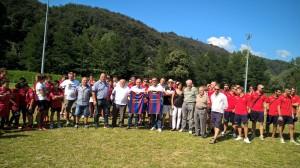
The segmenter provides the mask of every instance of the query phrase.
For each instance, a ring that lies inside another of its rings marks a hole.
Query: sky
[[[96,7],[104,8],[114,12],[118,12],[138,20],[155,29],[160,32],[174,32],[179,35],[192,38],[207,43],[221,47],[231,52],[248,48],[246,38],[246,33],[251,33],[252,37],[250,40],[250,49],[253,54],[263,57],[273,59],[277,59],[289,61],[293,58],[300,56],[300,0],[49,0],[51,5],[57,6],[72,3],[81,4]],[[45,3],[47,0],[39,0]]]

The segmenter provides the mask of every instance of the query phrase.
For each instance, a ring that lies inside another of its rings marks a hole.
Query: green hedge
[[[10,81],[10,83],[16,83],[18,82],[20,77],[24,77],[27,81],[29,84],[33,84],[35,79],[36,74],[38,73],[36,72],[23,71],[17,70],[8,70],[8,78]],[[51,74],[50,75],[52,76],[53,80],[57,80],[60,79],[61,75]],[[50,74],[45,74],[48,75]]]

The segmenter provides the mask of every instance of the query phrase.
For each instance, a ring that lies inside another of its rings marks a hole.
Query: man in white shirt
[[[125,79],[121,79],[119,82],[119,83],[113,90],[111,95],[111,99],[113,103],[112,120],[112,127],[116,127],[116,123],[118,115],[118,113],[120,114],[119,127],[123,127],[124,123],[124,116],[126,109],[126,108],[128,101],[128,95],[130,91],[129,87],[124,84],[126,83]]]
[[[144,102],[142,101],[136,101],[139,103],[135,103],[131,101],[133,103],[134,103],[133,105],[129,104],[128,124],[127,130],[128,129],[130,129],[132,124],[132,120],[133,116],[135,120],[134,123],[135,127],[138,128],[138,120],[141,119],[141,115],[143,110],[143,104],[139,104]],[[142,84],[141,79],[140,80],[139,78],[135,80],[135,85],[130,88],[130,97],[134,95],[132,94],[138,94],[145,93],[145,88],[140,84]],[[134,106],[135,104],[137,107],[141,107],[141,109],[136,108],[132,108],[131,110],[130,106]],[[145,98],[142,96],[138,99],[141,100]],[[134,109],[136,110],[133,110]]]
[[[213,88],[215,88],[215,92],[211,95],[211,104],[212,102],[211,109],[211,123],[214,128],[214,137],[211,139],[210,144],[212,144],[216,143],[216,139],[220,131],[220,129],[222,125],[222,121],[224,110],[227,109],[228,105],[227,98],[224,94],[220,92],[220,87],[221,86],[217,85]]]
[[[152,126],[151,130],[155,130],[157,127],[158,132],[162,132],[162,103],[161,104],[160,108],[160,112],[151,111],[152,108],[150,107],[152,106],[150,102],[151,102],[151,99],[149,94],[149,111],[151,122],[151,126]],[[152,78],[152,85],[149,87],[148,92],[161,92],[161,96],[165,91],[165,90],[162,86],[157,84],[157,78]],[[160,102],[164,102],[163,101],[163,96],[162,96],[159,98],[161,99]],[[157,104],[155,109],[158,110],[158,108]]]
[[[39,125],[38,123],[39,130],[46,130],[44,126],[44,118],[46,114],[47,104],[47,96],[46,98],[47,92],[46,87],[44,83],[45,79],[45,76],[41,75],[37,75],[38,81],[35,87],[37,99],[37,102],[40,115],[39,116]]]
[[[80,84],[78,80],[76,80],[73,72],[69,72],[68,75],[68,79],[63,81],[60,85],[61,88],[64,89],[64,100],[66,111],[66,121],[67,119],[66,126],[68,126],[70,124],[69,119],[69,114],[71,113],[71,109],[74,108],[75,110],[75,102],[77,97],[76,96],[76,89]]]

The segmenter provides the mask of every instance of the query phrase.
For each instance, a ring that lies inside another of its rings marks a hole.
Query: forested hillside
[[[159,32],[138,21],[118,13],[111,12],[105,9],[70,4],[65,6],[51,7],[49,11],[45,69],[47,73],[64,73],[69,70],[82,74],[106,72],[112,75],[127,77],[134,75],[143,77],[160,76],[183,80],[189,78],[194,79],[197,84],[203,84],[213,80],[224,82],[243,84],[245,61],[245,52],[238,52],[230,53],[223,49],[192,39],[179,36],[172,32],[166,33]],[[45,11],[46,6],[36,0],[0,0],[0,66],[9,69],[27,70],[39,72],[40,67],[44,27]],[[260,82],[272,86],[299,85],[298,75],[299,69],[295,65],[282,61],[270,60],[251,55],[249,62],[249,84],[254,85]]]

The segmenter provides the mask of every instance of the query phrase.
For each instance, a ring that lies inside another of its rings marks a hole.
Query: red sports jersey
[[[9,116],[9,101],[11,97],[11,90],[7,88],[4,87],[0,87],[0,96],[1,94],[0,99],[0,117],[3,117],[4,118]]]
[[[265,111],[264,110],[264,102],[266,102],[267,98],[262,92],[262,94],[258,92],[253,92],[255,93],[251,94],[249,102],[249,107],[250,105],[251,110],[261,112]]]
[[[31,88],[29,88],[26,94],[26,99],[25,100],[28,107],[33,99],[34,101],[36,96],[35,94],[35,91]]]
[[[21,87],[23,88],[19,88],[18,90],[20,97],[20,105],[26,105],[26,94],[28,90],[28,88],[26,87]]]
[[[14,111],[18,111],[20,106],[21,100],[21,95],[19,93],[19,89],[13,89],[12,92],[12,99],[15,103],[11,105],[11,109]]]
[[[64,95],[63,91],[60,89],[56,90],[55,92],[54,88],[51,93],[50,91],[50,102],[51,108],[57,109],[62,107],[63,98]],[[58,96],[63,97],[61,98],[56,98],[54,97]]]
[[[292,98],[290,96],[286,96],[282,95],[283,96],[280,96],[279,100],[279,104],[281,111],[281,115],[284,116],[292,116]]]
[[[235,103],[234,102],[235,106],[234,108],[235,114],[243,115],[247,115],[248,113],[248,108],[247,110],[248,104],[248,100],[246,95],[242,95],[244,96],[236,96],[234,97]]]
[[[226,111],[231,112],[232,112],[235,107],[235,94],[230,92],[225,92],[226,98],[227,96],[228,108],[224,110]]]
[[[296,112],[297,105],[299,105],[300,101],[300,97],[297,95],[293,95],[291,96],[292,100],[293,108],[293,113],[297,113]],[[298,104],[295,106],[294,105],[294,104]]]
[[[50,94],[52,91],[54,87],[54,84],[52,82],[48,81],[49,82],[45,82],[45,86],[47,91],[47,100],[51,101],[50,100]]]
[[[269,104],[269,108],[268,115],[273,116],[278,116],[278,109],[279,101],[279,97],[275,97],[274,95],[270,95],[272,96],[268,97],[267,102]]]

